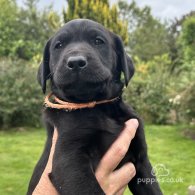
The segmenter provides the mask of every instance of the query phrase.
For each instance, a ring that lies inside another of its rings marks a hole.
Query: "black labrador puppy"
[[[38,80],[42,87],[44,94],[46,90],[46,81],[50,79],[51,90],[54,95],[61,100],[76,103],[85,103],[94,101],[111,100],[116,97],[120,97],[114,101],[100,104],[92,108],[86,108],[69,111],[61,109],[49,108],[44,109],[44,118],[48,134],[47,140],[44,151],[35,169],[29,185],[28,194],[31,194],[36,186],[47,163],[50,151],[54,126],[58,131],[58,138],[54,155],[52,171],[49,177],[59,194],[66,195],[91,195],[95,194],[100,195],[104,194],[95,177],[94,172],[101,158],[115,140],[124,127],[125,121],[132,118],[137,118],[140,122],[135,136],[125,157],[118,167],[120,167],[127,162],[133,162],[136,168],[136,175],[128,185],[132,193],[136,195],[161,195],[162,193],[154,176],[151,174],[152,168],[147,155],[147,149],[142,122],[129,106],[124,103],[121,96],[124,83],[126,86],[134,73],[134,68],[131,60],[125,52],[121,39],[115,34],[109,31],[99,24],[93,21],[85,19],[76,19],[67,23],[47,42],[44,52],[43,60],[38,72]],[[124,82],[120,79],[124,77]],[[145,182],[149,179],[151,182]]]

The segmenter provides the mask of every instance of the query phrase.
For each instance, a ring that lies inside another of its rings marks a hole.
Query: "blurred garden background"
[[[182,195],[187,194],[187,190],[190,185],[195,185],[195,4],[192,3],[192,10],[176,18],[157,18],[153,13],[150,6],[139,6],[136,1],[120,1],[111,2],[107,0],[66,0],[60,10],[54,9],[55,3],[40,7],[39,0],[24,0],[22,4],[15,0],[0,0],[0,194],[5,195],[25,194],[30,177],[43,148],[45,137],[45,131],[42,126],[41,119],[41,112],[44,96],[36,80],[36,73],[41,60],[44,46],[48,38],[54,34],[64,23],[75,18],[88,18],[99,22],[122,37],[127,51],[134,61],[136,72],[130,84],[124,91],[125,101],[130,104],[143,119],[146,125],[146,136],[148,144],[150,157],[153,165],[163,164],[170,172],[160,184],[165,195]],[[179,177],[182,181],[176,182]],[[172,178],[172,181],[165,180]]]

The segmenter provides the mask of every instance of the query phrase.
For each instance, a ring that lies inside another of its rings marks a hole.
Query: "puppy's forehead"
[[[105,27],[98,23],[94,21],[86,19],[74,19],[76,20],[72,20],[67,23],[59,30],[57,34],[60,34],[65,32],[69,34],[80,33],[82,33],[90,30],[94,30],[99,31],[103,33],[105,33],[105,35],[109,33],[109,32]]]

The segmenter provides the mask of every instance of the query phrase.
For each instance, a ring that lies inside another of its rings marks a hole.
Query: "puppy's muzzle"
[[[70,71],[79,71],[86,68],[88,64],[87,61],[87,59],[83,56],[72,56],[68,58],[67,63],[67,67],[69,70]]]

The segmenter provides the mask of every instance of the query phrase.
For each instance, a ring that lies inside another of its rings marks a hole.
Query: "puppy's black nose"
[[[87,61],[85,57],[81,56],[71,56],[73,57],[69,57],[67,63],[67,67],[71,70],[77,70],[85,68],[87,65]]]

